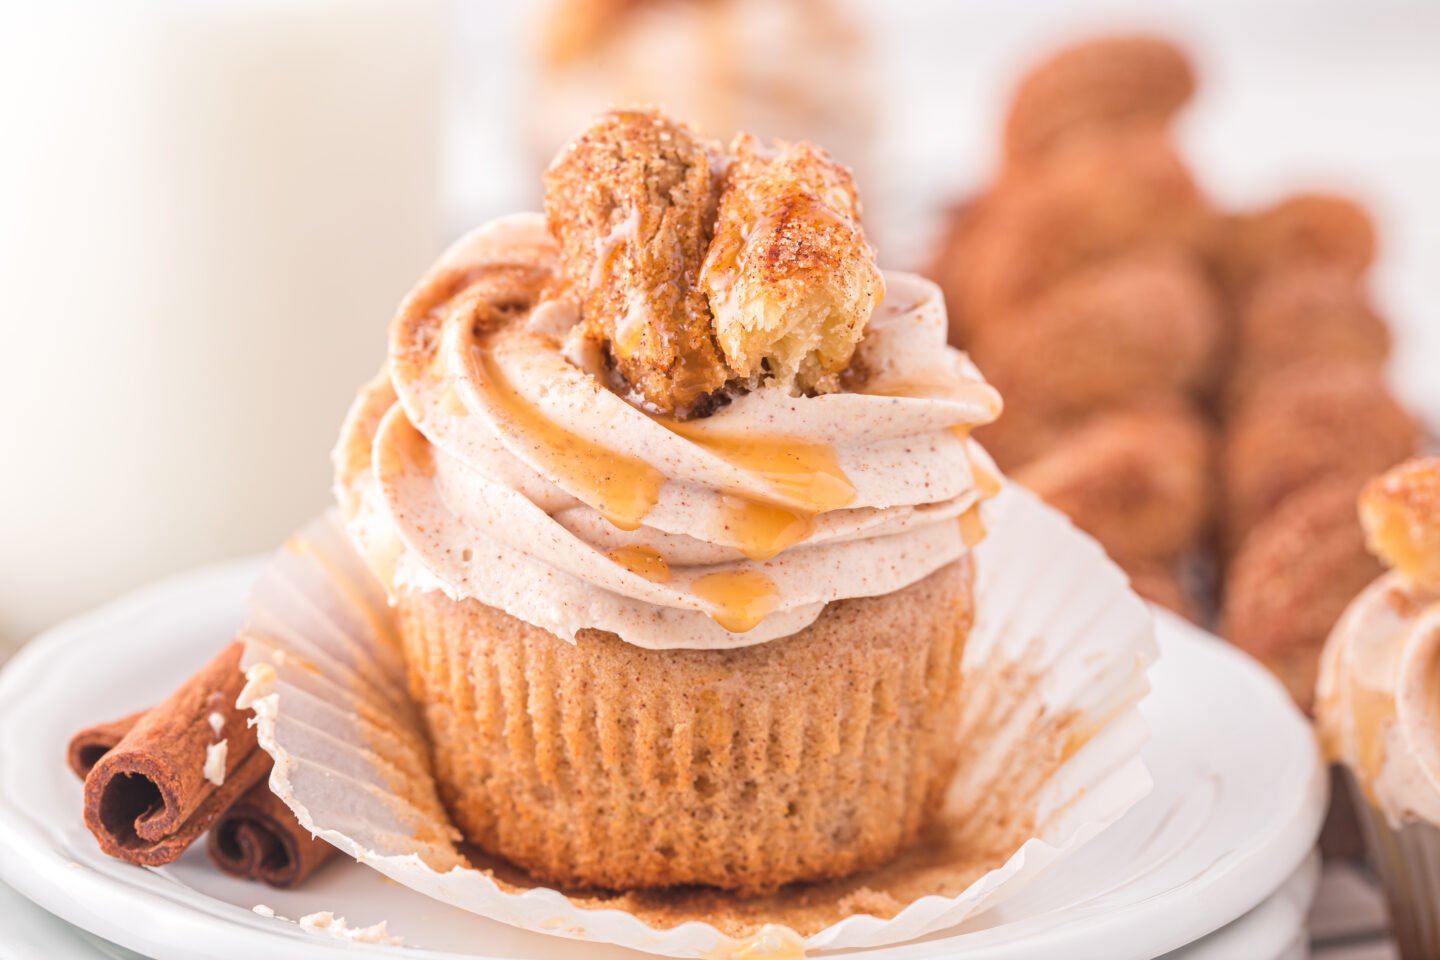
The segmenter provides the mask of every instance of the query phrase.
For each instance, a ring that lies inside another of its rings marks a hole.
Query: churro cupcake
[[[1403,960],[1440,956],[1440,723],[1440,515],[1440,458],[1409,461],[1374,480],[1361,495],[1360,512],[1370,546],[1390,568],[1353,602],[1329,638],[1321,665],[1317,715],[1322,741],[1330,758],[1341,765],[1350,784],[1373,860],[1386,888],[1394,935]]]
[[[1000,400],[963,355],[945,346],[946,317],[937,288],[921,278],[877,270],[849,173],[815,146],[738,139],[724,150],[653,111],[604,114],[561,152],[546,175],[546,214],[500,219],[456,243],[406,298],[392,327],[387,369],[356,399],[336,453],[337,488],[353,539],[393,594],[414,697],[424,709],[441,796],[468,841],[550,883],[614,890],[701,884],[749,894],[881,864],[913,841],[941,804],[955,763],[962,655],[972,615],[970,548],[981,534],[976,507],[998,484],[969,430],[998,416]]]

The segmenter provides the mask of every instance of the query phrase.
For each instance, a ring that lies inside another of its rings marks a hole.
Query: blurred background
[[[1041,0],[1006,5],[968,0],[710,0],[603,0],[541,4],[420,0],[64,0],[45,4],[0,3],[0,300],[5,307],[0,365],[0,656],[51,623],[153,578],[205,562],[268,549],[329,501],[329,450],[354,390],[380,364],[389,314],[411,283],[450,239],[486,218],[539,205],[539,170],[580,119],[614,101],[653,100],[720,137],[736,129],[817,140],[856,170],[871,232],[886,266],[918,270],[933,262],[951,204],[982,191],[996,175],[1009,94],[1024,70],[1060,44],[1114,28],[1158,30],[1180,42],[1194,61],[1199,87],[1172,134],[1194,177],[1218,206],[1247,210],[1301,189],[1341,190],[1367,207],[1381,237],[1372,294],[1395,334],[1391,382],[1410,409],[1440,416],[1440,177],[1440,4],[1399,0],[1175,0],[1161,5]]]

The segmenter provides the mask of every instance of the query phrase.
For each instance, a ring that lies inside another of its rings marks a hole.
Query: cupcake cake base
[[[971,562],[965,558],[894,594],[835,602],[806,630],[778,641],[732,650],[645,650],[602,631],[583,631],[573,645],[487,605],[434,592],[400,592],[397,611],[413,696],[424,707],[441,797],[466,840],[523,868],[534,878],[573,887],[632,890],[698,884],[749,894],[765,893],[792,881],[837,878],[881,864],[914,842],[941,805],[960,750],[961,664],[973,610]]]
[[[1135,706],[1146,692],[1145,669],[1156,653],[1151,615],[1095,543],[1024,491],[1009,487],[984,508],[989,534],[973,554],[975,621],[964,643],[953,774],[935,815],[904,852],[869,870],[749,896],[705,885],[615,891],[553,883],[462,840],[431,761],[422,707],[400,692],[408,669],[392,619],[398,614],[351,545],[337,511],[310,524],[276,556],[256,587],[247,616],[245,668],[273,678],[253,691],[258,740],[276,761],[271,786],[307,829],[399,883],[448,904],[525,929],[675,956],[732,955],[748,938],[769,936],[778,925],[805,939],[805,949],[846,949],[900,942],[953,926],[1015,894],[1115,821],[1151,788],[1141,755],[1146,725]],[[790,701],[813,704],[813,695],[798,681],[785,689]],[[588,646],[553,642],[546,648],[579,657]],[[634,700],[639,687],[621,677],[617,691]]]

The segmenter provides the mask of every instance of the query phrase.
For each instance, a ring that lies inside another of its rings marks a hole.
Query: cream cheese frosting
[[[558,253],[541,216],[525,214],[496,220],[453,245],[407,301],[393,326],[387,368],[356,398],[336,450],[337,492],[353,539],[391,590],[416,589],[475,599],[566,639],[595,627],[647,648],[716,648],[757,644],[802,630],[832,601],[898,591],[962,556],[977,537],[977,504],[999,487],[994,467],[968,433],[999,415],[1000,399],[963,354],[946,345],[947,322],[939,290],[921,277],[887,273],[887,300],[872,314],[851,366],[864,380],[852,391],[797,397],[781,386],[764,387],[742,394],[705,419],[678,422],[644,411],[611,389],[600,349],[578,335],[576,307],[564,298],[516,306],[516,316],[496,329],[476,321],[465,283],[486,269],[553,273]]]
[[[1399,571],[1390,571],[1357,596],[1333,630],[1324,651],[1318,687],[1317,718],[1321,740],[1331,760],[1345,764],[1371,803],[1395,829],[1415,821],[1440,825],[1440,763],[1440,715],[1437,711],[1437,651],[1440,647],[1440,594],[1413,585]]]

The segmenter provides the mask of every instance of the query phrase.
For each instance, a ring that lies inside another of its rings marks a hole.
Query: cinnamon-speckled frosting
[[[873,314],[851,367],[858,385],[850,391],[810,397],[767,386],[738,396],[707,418],[679,423],[643,411],[613,390],[599,348],[578,335],[576,309],[566,300],[477,304],[486,275],[515,278],[538,289],[555,269],[557,252],[540,215],[517,215],[484,226],[452,246],[404,303],[392,329],[387,369],[356,398],[336,451],[337,491],[352,537],[392,590],[420,589],[473,598],[569,640],[586,627],[611,631],[630,643],[649,648],[716,648],[759,643],[803,630],[830,601],[899,591],[962,556],[976,537],[975,506],[998,485],[993,468],[968,431],[997,417],[1001,401],[963,354],[946,345],[947,321],[938,288],[917,276],[886,274],[887,300]]]

